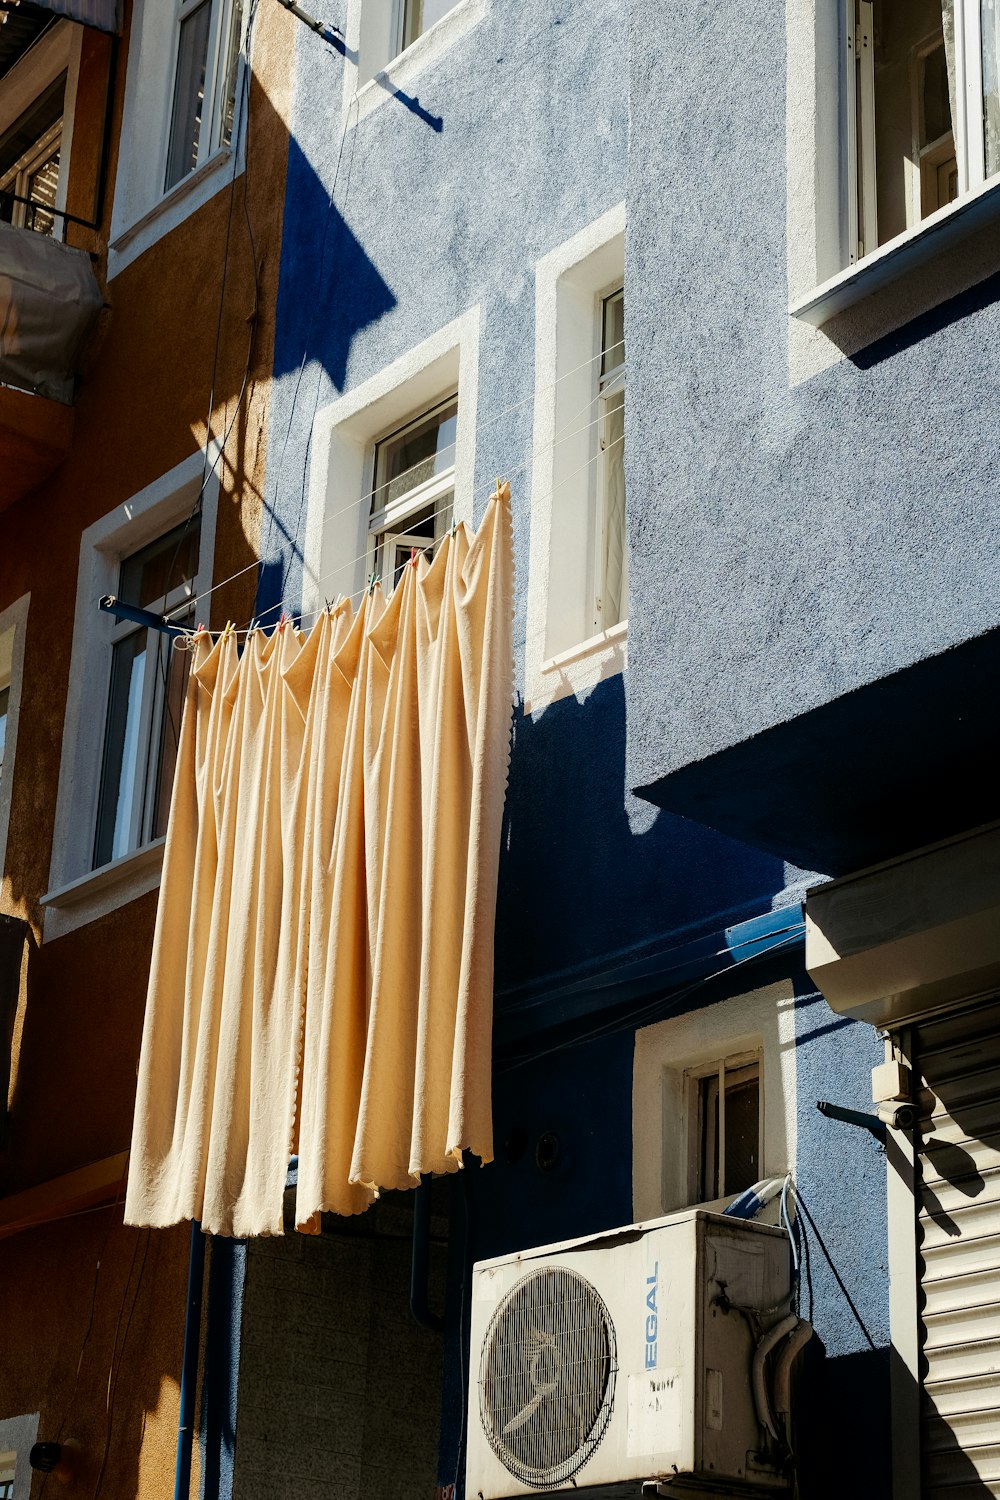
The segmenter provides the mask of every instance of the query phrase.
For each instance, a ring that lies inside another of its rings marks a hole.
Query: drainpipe
[[[412,1315],[420,1325],[434,1332],[443,1332],[445,1325],[445,1319],[430,1309],[428,1291],[430,1229],[431,1223],[430,1201],[431,1181],[429,1177],[423,1177],[414,1192],[414,1207],[411,1273],[410,1306]]]
[[[202,1294],[203,1289],[206,1236],[201,1233],[200,1221],[192,1221],[180,1396],[180,1409],[175,1476],[174,1500],[189,1500],[200,1334]]]

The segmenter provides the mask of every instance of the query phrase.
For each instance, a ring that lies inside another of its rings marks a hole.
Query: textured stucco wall
[[[517,580],[515,627],[518,684],[522,683],[532,496],[536,262],[620,201],[627,163],[628,109],[635,155],[628,209],[662,236],[693,234],[660,168],[669,153],[655,96],[672,88],[654,52],[644,92],[628,97],[622,55],[627,6],[540,0],[529,8],[492,0],[482,21],[408,87],[424,115],[392,99],[343,132],[341,57],[312,33],[301,31],[283,239],[267,496],[273,514],[263,525],[265,568],[257,608],[299,598],[315,415],[475,305],[480,307],[475,496],[477,517],[498,473],[512,479]],[[627,792],[625,681],[613,676],[579,699],[566,697],[532,716],[517,708],[500,877],[496,964],[499,1007],[532,985],[542,998],[550,975],[563,983],[651,943],[766,910],[799,875],[780,860],[648,806]],[[521,1068],[501,1064],[495,1080],[497,1163],[472,1177],[467,1204],[473,1253],[482,1257],[626,1222],[631,1216],[633,1035],[627,1029],[583,1042],[570,1026]],[[625,299],[637,301],[639,322],[630,321],[628,402],[662,403],[665,373],[680,356],[669,319],[654,320],[642,276],[659,277],[663,268],[627,267]],[[869,1065],[870,1033],[840,1030],[823,1005],[803,1042],[821,1075],[848,1080],[851,1101],[862,1099]],[[661,484],[657,519],[633,518],[633,560],[646,541],[649,556],[634,563],[636,609],[659,608],[673,553],[658,528],[674,502]],[[455,1475],[467,1359],[453,1317],[445,1346],[444,1424],[439,1477]],[[655,686],[655,711],[677,690],[672,649],[640,627],[628,672]],[[816,1271],[817,1322],[833,1358],[859,1348]],[[829,1144],[802,1118],[811,1190],[818,1203],[834,1192]],[[847,1258],[847,1290],[867,1274],[847,1239],[847,1209],[827,1235],[835,1266]],[[245,1424],[244,1390],[263,1383],[269,1351],[245,1329],[240,1421]],[[674,460],[672,444],[633,429],[634,470]],[[884,1223],[878,1205],[848,1199],[868,1219],[859,1243],[884,1260]],[[534,1145],[547,1130],[559,1135],[562,1150],[554,1171],[538,1169]],[[739,989],[739,970],[722,990],[696,989],[684,1003],[690,1008]],[[687,342],[685,379],[695,382],[709,351]],[[884,1343],[879,1286],[869,1280],[871,1323]],[[669,20],[658,13],[649,23],[656,41]],[[742,296],[767,301],[750,279]],[[692,143],[690,171],[705,151]],[[326,15],[344,25],[343,4]],[[452,1293],[463,1278],[453,1264]]]
[[[995,488],[1000,439],[988,412],[998,382],[999,281],[981,279],[999,263],[977,244],[955,250],[810,338],[816,373],[803,378],[794,355],[802,331],[789,328],[786,223],[814,214],[816,180],[799,162],[814,124],[806,63],[796,56],[787,142],[795,154],[786,173],[786,18],[808,31],[813,0],[756,10],[700,0],[686,11],[683,26],[655,0],[635,0],[630,9],[629,70],[634,128],[628,164],[627,327],[630,368],[627,446],[632,571],[630,785],[651,783],[1000,624],[1000,575],[995,565]],[[733,820],[753,818],[739,799],[762,798],[769,775],[806,800],[811,790],[778,737],[755,762],[735,762],[719,795]],[[829,722],[810,748],[813,785],[827,774],[823,753],[838,725]],[[915,752],[908,732],[878,745],[882,764]],[[851,719],[839,755],[857,753],[871,724]],[[841,817],[850,817],[852,786],[844,779]],[[974,291],[950,296],[970,275],[980,280]],[[789,815],[774,791],[774,816]],[[904,706],[893,699],[886,713],[900,717]],[[699,806],[693,775],[689,809]]]

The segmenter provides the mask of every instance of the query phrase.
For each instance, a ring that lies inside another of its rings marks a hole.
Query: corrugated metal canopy
[[[120,28],[119,0],[34,0],[42,8],[54,13],[107,32],[118,32]]]

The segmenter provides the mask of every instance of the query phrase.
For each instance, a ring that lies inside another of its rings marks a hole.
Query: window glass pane
[[[212,9],[212,0],[203,0],[202,4],[181,22],[165,185],[168,190],[197,166],[204,105],[204,99]]]
[[[453,8],[458,0],[406,0],[402,45],[406,47]]]
[[[141,608],[148,607],[195,578],[197,573],[200,541],[200,520],[180,525],[124,560],[120,569],[118,595],[123,601]]]
[[[10,687],[7,686],[0,688],[0,772],[2,774],[9,708]]]
[[[623,291],[605,299],[603,313],[602,362],[601,374],[605,376],[624,365],[625,354],[624,343],[624,302]]]
[[[60,147],[58,142],[51,153],[26,179],[24,195],[34,204],[42,205],[41,209],[30,209],[26,217],[26,226],[39,233],[52,235],[55,225],[55,216],[46,210],[55,206],[59,177]]]
[[[132,845],[133,814],[142,791],[142,778],[140,774],[140,727],[148,632],[140,629],[116,643],[113,649],[111,681],[100,792],[97,835],[95,847],[95,866],[99,866],[127,852]]]
[[[859,235],[865,255],[903,232],[958,195],[958,168],[953,133],[953,114],[957,96],[953,0],[874,0],[873,5],[859,4],[856,95],[857,107]],[[919,179],[914,185],[913,166],[917,164]]]
[[[981,0],[982,38],[983,110],[984,127],[985,171],[988,177],[1000,171],[1000,0]]]
[[[698,1193],[698,1202],[712,1201],[720,1196],[718,1184],[719,1176],[719,1154],[718,1109],[719,1085],[717,1073],[699,1081],[699,1119],[700,1147]]]
[[[731,1085],[727,1080],[725,1102],[725,1190],[726,1195],[741,1192],[755,1183],[759,1177],[759,1077],[755,1076]]]
[[[180,726],[191,659],[191,651],[174,649],[172,639],[161,635],[159,643],[160,658],[157,666],[162,679],[157,683],[160,708],[160,723],[154,804],[150,838],[158,838],[166,833],[172,787],[176,763]],[[194,609],[174,617],[178,624],[194,626]]]
[[[606,630],[627,618],[627,587],[624,443],[625,391],[619,389],[606,399],[601,432],[603,467],[604,557],[601,605],[601,626]]]
[[[239,72],[240,49],[242,34],[243,0],[236,0],[232,8],[226,54],[226,61],[223,79],[223,88],[220,141],[223,146],[231,144],[236,112],[236,89]]]
[[[431,553],[435,543],[445,534],[452,522],[454,495],[451,491],[394,528],[376,533],[375,573],[382,579],[384,589],[394,588],[401,578],[403,569],[410,558],[411,548]]]
[[[375,481],[376,488],[372,498],[372,513],[377,512],[426,481],[454,467],[457,424],[457,401],[452,401],[437,411],[411,424],[398,433],[378,444],[376,448]]]

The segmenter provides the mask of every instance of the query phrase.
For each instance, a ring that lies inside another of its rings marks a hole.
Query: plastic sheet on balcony
[[[0,223],[0,381],[67,404],[73,400],[73,376],[80,349],[102,305],[102,297],[87,254],[41,234]]]
[[[41,8],[104,31],[116,33],[120,30],[119,0],[33,0]]]

